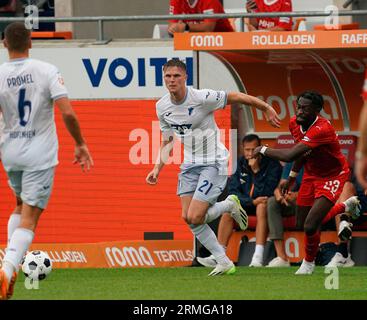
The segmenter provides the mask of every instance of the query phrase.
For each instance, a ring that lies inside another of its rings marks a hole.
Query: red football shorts
[[[339,197],[343,189],[345,182],[349,180],[349,171],[341,174],[337,176],[324,178],[317,177],[311,176],[304,176],[298,193],[297,202],[297,206],[313,206],[314,200],[323,196],[330,200],[335,204]]]

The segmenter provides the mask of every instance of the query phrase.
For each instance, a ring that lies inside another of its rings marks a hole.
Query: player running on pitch
[[[297,226],[303,226],[305,233],[305,257],[300,267],[295,274],[312,274],[315,266],[315,260],[320,240],[320,228],[323,223],[338,214],[345,212],[355,215],[359,215],[360,207],[358,197],[352,197],[341,203],[334,206],[342,191],[343,187],[349,176],[349,169],[346,159],[342,153],[336,132],[331,123],[319,114],[323,107],[324,103],[323,97],[316,91],[306,91],[298,96],[296,114],[290,121],[289,128],[296,144],[292,149],[275,149],[264,146],[257,147],[254,152],[254,158],[260,154],[282,161],[289,162],[296,160],[287,182],[282,187],[284,193],[288,191],[300,169],[304,165],[304,173],[297,199]]]
[[[225,147],[220,141],[220,133],[214,118],[214,111],[224,108],[227,104],[240,103],[253,106],[265,112],[266,118],[274,127],[280,127],[280,122],[278,116],[274,109],[263,101],[252,96],[237,92],[214,91],[209,89],[197,90],[186,86],[187,75],[186,66],[183,62],[177,59],[172,59],[163,66],[165,84],[169,92],[157,102],[156,107],[163,138],[160,149],[160,156],[153,170],[146,176],[146,182],[153,185],[157,183],[158,176],[173,145],[173,132],[181,141],[184,145],[184,159],[179,176],[177,193],[181,198],[182,216],[191,229],[196,238],[208,249],[215,258],[218,264],[209,275],[231,274],[235,272],[235,266],[226,255],[224,248],[219,244],[215,234],[208,224],[217,218],[225,212],[229,212],[243,230],[247,228],[247,216],[235,195],[230,195],[223,202],[216,202],[217,198],[223,191],[227,181],[227,165],[229,153]]]
[[[46,207],[52,190],[55,168],[58,163],[58,143],[54,118],[54,101],[60,110],[67,129],[75,141],[75,162],[88,170],[93,163],[92,159],[81,133],[78,121],[69,101],[63,80],[56,67],[51,64],[29,58],[29,50],[32,44],[31,39],[31,32],[25,28],[24,23],[15,22],[9,25],[5,30],[4,46],[8,49],[9,61],[0,65],[0,107],[5,124],[1,149],[2,163],[8,176],[9,184],[17,197],[17,206],[14,212],[10,217],[8,223],[8,244],[0,272],[0,299],[8,299],[12,296],[20,262],[33,240],[36,227],[41,214]]]

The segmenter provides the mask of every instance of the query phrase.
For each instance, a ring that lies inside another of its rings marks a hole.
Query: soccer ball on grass
[[[33,280],[41,280],[45,279],[52,269],[52,263],[50,258],[47,253],[37,250],[36,251],[32,251],[28,253],[23,259],[22,264],[22,270],[25,276]]]

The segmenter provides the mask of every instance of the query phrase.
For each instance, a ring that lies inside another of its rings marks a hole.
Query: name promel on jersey
[[[12,77],[7,79],[7,83],[9,88],[19,86],[26,84],[29,84],[34,83],[32,76],[32,74],[27,74],[25,75],[24,75],[16,77]]]

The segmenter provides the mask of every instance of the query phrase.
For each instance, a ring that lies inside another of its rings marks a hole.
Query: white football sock
[[[231,201],[225,200],[224,201],[218,202],[208,208],[207,213],[206,212],[204,223],[209,223],[213,221],[226,212],[230,212],[232,209],[233,204]]]
[[[207,224],[199,225],[192,225],[191,223],[190,227],[193,233],[198,240],[214,257],[217,262],[221,264],[228,264],[231,262],[227,256],[223,247],[219,243],[214,232]]]
[[[16,228],[19,226],[21,220],[21,216],[20,213],[18,213],[14,212],[14,213],[10,215],[8,222],[7,231],[7,235],[8,239],[7,241],[7,245],[9,245],[11,237]]]
[[[264,249],[264,245],[262,245],[256,244],[255,251],[253,256],[261,259],[262,261],[263,257]]]
[[[24,255],[27,251],[34,238],[34,232],[28,229],[22,228],[17,228],[13,233],[5,255],[3,259],[4,266],[6,266],[6,270],[4,267],[4,270],[9,281],[11,278],[14,271],[18,271],[19,265]],[[11,265],[12,267],[8,266]]]

